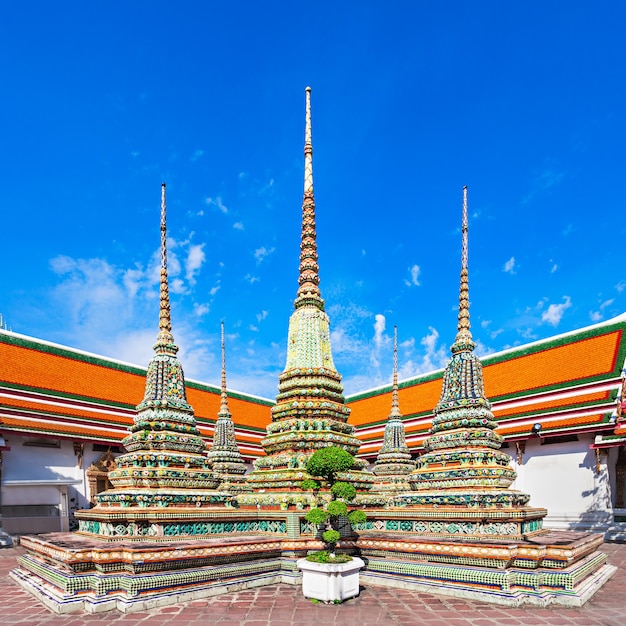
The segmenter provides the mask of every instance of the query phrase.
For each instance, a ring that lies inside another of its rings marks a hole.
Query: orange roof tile
[[[60,392],[71,395],[97,399],[133,406],[139,404],[144,396],[145,376],[67,357],[34,349],[0,342],[1,359],[0,380],[10,384]]]
[[[37,389],[46,392],[54,392],[76,398],[91,399],[122,405],[132,409],[143,400],[145,388],[145,375],[141,370],[133,373],[132,368],[105,361],[97,363],[95,358],[86,357],[83,361],[80,354],[62,354],[60,349],[47,351],[42,344],[41,349],[2,341],[0,345],[0,381],[21,388]],[[264,430],[271,420],[270,407],[267,402],[229,396],[229,407],[236,425]],[[196,417],[214,422],[217,418],[220,402],[219,392],[203,388],[192,382],[187,388],[188,401],[194,409]]]
[[[615,372],[622,342],[622,328],[596,336],[574,339],[530,353],[520,351],[519,356],[514,354],[485,359],[483,370],[486,396],[492,400],[528,392],[565,386],[569,383],[591,379]],[[406,416],[427,414],[432,412],[439,400],[442,387],[442,373],[437,373],[434,378],[428,377],[424,380],[416,379],[414,383],[408,382],[399,388],[400,411]],[[391,391],[373,392],[346,400],[351,410],[350,422],[357,427],[386,420],[391,408]],[[579,401],[574,398],[569,402],[563,402],[564,406]]]
[[[488,397],[492,399],[547,387],[561,386],[572,382],[609,374],[614,371],[622,337],[622,330],[617,330],[612,332],[567,343],[529,354],[493,363],[488,363],[484,369],[485,390]]]

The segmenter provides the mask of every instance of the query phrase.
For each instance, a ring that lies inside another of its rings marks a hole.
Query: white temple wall
[[[84,497],[86,481],[83,469],[79,468],[72,440],[39,439],[28,435],[21,436],[13,434],[5,438],[9,449],[2,452],[2,493],[3,527],[6,532],[20,534],[63,531],[69,530],[71,509],[82,507],[86,501]]]
[[[518,477],[511,487],[531,495],[530,506],[547,508],[548,514],[543,524],[547,528],[590,530],[602,531],[612,522],[611,492],[607,460],[609,456],[604,453],[600,453],[600,473],[596,472],[596,452],[589,447],[593,440],[592,436],[580,435],[578,441],[547,444],[542,445],[542,438],[527,440],[521,466],[517,464],[515,446],[511,445],[509,452],[513,458]]]

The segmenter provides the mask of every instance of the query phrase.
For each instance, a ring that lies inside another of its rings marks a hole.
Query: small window
[[[103,444],[93,443],[93,452],[106,452],[109,450],[114,453],[122,453],[123,449],[121,446],[113,444]]]
[[[577,434],[567,434],[563,435],[544,437],[541,440],[541,445],[548,445],[564,443],[570,442],[574,442],[579,440]]]
[[[60,448],[60,440],[56,439],[48,438],[34,438],[27,438],[23,443],[24,446],[42,447],[49,448]]]

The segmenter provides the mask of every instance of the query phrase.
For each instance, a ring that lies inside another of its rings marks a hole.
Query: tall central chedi
[[[301,492],[301,481],[309,477],[305,470],[306,461],[318,449],[329,446],[338,446],[355,455],[361,443],[354,435],[354,427],[347,423],[350,412],[344,401],[341,377],[335,367],[331,351],[329,318],[324,309],[324,301],[321,297],[317,248],[312,159],[310,88],[307,86],[304,158],[304,193],[302,207],[302,224],[298,290],[289,324],[287,360],[285,369],[279,378],[279,393],[272,411],[272,420],[262,444],[267,456],[255,461],[255,470],[246,478],[256,493],[238,496],[239,505],[260,505],[302,508],[311,503],[312,494]],[[350,472],[349,480],[363,491],[369,489],[374,479],[370,473],[363,471],[367,463],[358,459],[356,469]]]

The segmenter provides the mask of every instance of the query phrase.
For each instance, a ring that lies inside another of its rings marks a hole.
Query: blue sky
[[[0,20],[2,149],[0,155],[2,198],[0,312],[13,331],[142,365],[150,359],[158,321],[157,278],[161,181],[167,182],[173,329],[187,377],[219,385],[220,320],[226,322],[229,387],[272,398],[285,363],[288,322],[297,288],[303,169],[304,87],[312,86],[314,166],[321,286],[331,320],[334,359],[349,395],[391,381],[393,325],[398,325],[401,379],[444,366],[455,332],[460,260],[460,225],[463,184],[469,187],[470,233],[469,259],[472,330],[482,355],[605,320],[626,311],[626,269],[623,261],[626,155],[624,2],[412,2],[120,2],[10,3]]]

